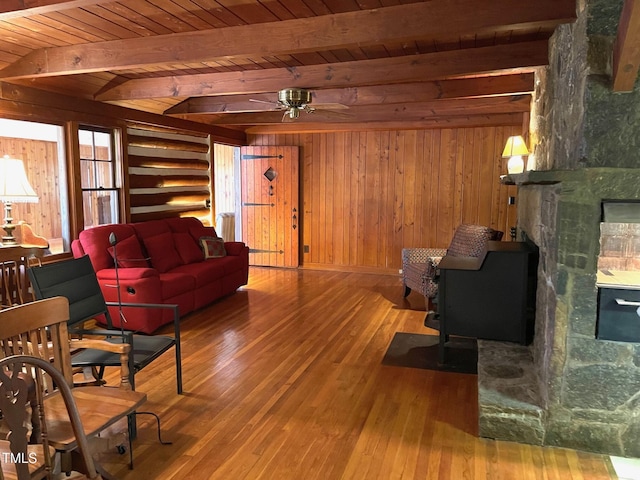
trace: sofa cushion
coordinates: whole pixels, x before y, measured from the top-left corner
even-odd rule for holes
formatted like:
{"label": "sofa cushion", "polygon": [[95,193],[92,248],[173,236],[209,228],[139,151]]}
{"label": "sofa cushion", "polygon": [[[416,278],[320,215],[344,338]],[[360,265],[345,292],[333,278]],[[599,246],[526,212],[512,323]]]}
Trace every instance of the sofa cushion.
{"label": "sofa cushion", "polygon": [[173,298],[185,293],[190,292],[196,287],[195,279],[190,275],[180,272],[174,270],[170,272],[162,273],[159,275],[161,287],[161,292],[163,300]]}
{"label": "sofa cushion", "polygon": [[200,244],[200,237],[218,237],[214,227],[208,227],[202,226],[200,227],[190,229],[189,232],[197,243]]}
{"label": "sofa cushion", "polygon": [[115,261],[117,255],[118,266],[124,268],[141,268],[148,267],[148,261],[144,256],[139,242],[136,236],[134,235],[117,242],[116,247],[110,246],[108,251]]}
{"label": "sofa cushion", "polygon": [[145,238],[156,236],[162,233],[171,233],[171,230],[165,220],[149,220],[151,221],[146,221],[130,224],[135,230],[136,233],[139,238],[144,241]]}
{"label": "sofa cushion", "polygon": [[174,218],[168,218],[163,220],[169,227],[173,232],[188,232],[192,229],[202,228],[203,226],[202,222],[198,219],[194,217],[178,217]]}
{"label": "sofa cushion", "polygon": [[199,288],[212,283],[224,277],[225,273],[222,263],[217,262],[204,261],[196,264],[184,265],[178,267],[171,272],[175,273],[179,273],[191,276],[195,282],[195,288]]}
{"label": "sofa cushion", "polygon": [[226,257],[226,252],[223,239],[219,237],[210,237],[204,236],[200,238],[200,245],[203,251],[205,259],[217,258]]}
{"label": "sofa cushion", "polygon": [[241,271],[243,266],[242,261],[239,257],[233,256],[227,256],[225,257],[207,260],[195,264],[183,265],[174,269],[171,273],[179,273],[191,276],[195,281],[195,288],[199,288],[215,282],[237,271]]}
{"label": "sofa cushion", "polygon": [[204,260],[204,256],[202,251],[191,235],[187,232],[174,232],[173,237],[175,246],[184,264],[190,264],[200,262]]}
{"label": "sofa cushion", "polygon": [[143,239],[144,244],[151,261],[151,265],[161,273],[164,273],[178,266],[184,264],[174,244],[172,232],[161,233],[161,234],[149,237]]}
{"label": "sofa cushion", "polygon": [[206,260],[205,263],[215,263],[223,267],[225,276],[237,271],[242,270],[243,266],[243,263],[241,258],[237,256],[227,256],[222,258]]}

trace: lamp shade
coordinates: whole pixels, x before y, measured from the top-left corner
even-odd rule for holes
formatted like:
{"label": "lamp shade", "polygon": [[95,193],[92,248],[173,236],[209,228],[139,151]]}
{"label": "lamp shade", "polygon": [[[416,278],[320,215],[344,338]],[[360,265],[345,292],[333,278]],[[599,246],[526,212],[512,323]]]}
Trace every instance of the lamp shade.
{"label": "lamp shade", "polygon": [[18,159],[11,158],[6,155],[0,159],[0,201],[16,203],[38,203],[38,197],[28,181],[23,161]]}
{"label": "lamp shade", "polygon": [[503,152],[502,157],[505,158],[516,156],[528,155],[529,153],[525,143],[523,137],[519,135],[509,137],[507,141]]}

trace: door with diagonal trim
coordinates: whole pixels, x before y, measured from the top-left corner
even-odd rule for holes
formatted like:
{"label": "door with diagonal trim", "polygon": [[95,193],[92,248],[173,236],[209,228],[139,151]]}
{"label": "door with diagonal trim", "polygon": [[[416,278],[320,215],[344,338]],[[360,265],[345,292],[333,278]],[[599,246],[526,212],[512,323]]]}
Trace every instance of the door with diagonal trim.
{"label": "door with diagonal trim", "polygon": [[299,163],[298,146],[256,146],[254,147],[242,147],[240,152],[242,239],[250,248],[249,263],[256,266],[299,267],[299,227],[300,215],[298,202],[299,182]]}

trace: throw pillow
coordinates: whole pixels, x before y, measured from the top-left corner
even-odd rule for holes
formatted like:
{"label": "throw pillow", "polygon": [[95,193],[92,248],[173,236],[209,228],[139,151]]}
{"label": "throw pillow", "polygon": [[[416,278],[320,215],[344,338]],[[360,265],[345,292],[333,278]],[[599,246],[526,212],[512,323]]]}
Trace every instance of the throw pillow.
{"label": "throw pillow", "polygon": [[144,245],[151,259],[151,265],[161,273],[166,272],[178,266],[183,264],[182,259],[175,247],[172,232],[166,232],[161,234],[143,239]]}
{"label": "throw pillow", "polygon": [[204,260],[203,252],[190,234],[185,232],[181,233],[174,232],[173,237],[175,246],[184,264],[196,263]]}
{"label": "throw pillow", "polygon": [[117,255],[118,266],[124,268],[146,268],[149,266],[148,261],[144,256],[139,242],[136,236],[132,235],[118,242],[115,249],[115,256],[114,254],[114,247],[109,247],[108,251],[113,258]]}
{"label": "throw pillow", "polygon": [[224,240],[220,237],[201,237],[200,240],[201,247],[204,253],[204,259],[213,258],[220,258],[226,256],[226,251],[224,245]]}

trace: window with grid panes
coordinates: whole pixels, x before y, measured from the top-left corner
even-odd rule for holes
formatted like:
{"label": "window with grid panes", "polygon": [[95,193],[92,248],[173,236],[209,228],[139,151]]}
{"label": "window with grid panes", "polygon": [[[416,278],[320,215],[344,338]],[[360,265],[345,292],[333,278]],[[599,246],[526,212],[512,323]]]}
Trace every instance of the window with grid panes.
{"label": "window with grid panes", "polygon": [[83,200],[84,228],[90,228],[94,226],[119,222],[119,203],[120,191],[114,152],[114,135],[110,130],[87,127],[81,127],[79,131],[81,184]]}

